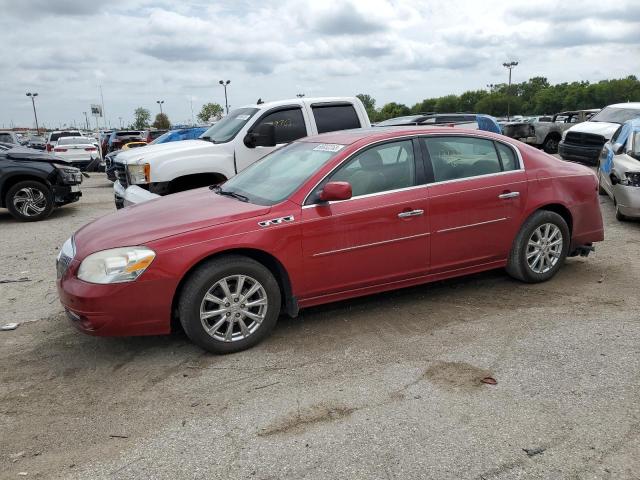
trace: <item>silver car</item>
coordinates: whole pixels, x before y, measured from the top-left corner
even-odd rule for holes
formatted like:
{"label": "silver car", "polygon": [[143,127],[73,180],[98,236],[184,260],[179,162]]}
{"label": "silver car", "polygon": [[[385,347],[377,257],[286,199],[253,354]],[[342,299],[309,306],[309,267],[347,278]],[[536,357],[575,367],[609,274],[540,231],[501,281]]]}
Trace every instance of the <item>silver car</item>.
{"label": "silver car", "polygon": [[640,117],[628,121],[618,129],[611,139],[604,146],[600,156],[598,172],[599,182],[599,194],[604,195],[609,195],[613,200],[616,210],[616,218],[621,221],[631,218],[640,218]]}

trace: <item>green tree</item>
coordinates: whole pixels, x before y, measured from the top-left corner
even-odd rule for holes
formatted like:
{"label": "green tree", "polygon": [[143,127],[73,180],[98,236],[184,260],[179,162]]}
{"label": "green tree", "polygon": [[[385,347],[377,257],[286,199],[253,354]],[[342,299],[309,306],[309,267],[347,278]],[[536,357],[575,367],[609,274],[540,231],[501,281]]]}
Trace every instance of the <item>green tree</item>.
{"label": "green tree", "polygon": [[421,102],[414,104],[411,108],[411,113],[414,114],[425,113],[430,112],[434,112],[436,108],[437,101],[436,97],[431,99],[425,99]]}
{"label": "green tree", "polygon": [[198,120],[204,123],[208,122],[213,119],[222,115],[223,111],[223,107],[217,103],[210,102],[203,105],[200,112],[197,116]]}
{"label": "green tree", "polygon": [[456,112],[460,110],[459,105],[459,100],[458,96],[454,95],[446,95],[448,96],[441,97],[437,100],[436,105],[436,111],[440,113],[449,113]]}
{"label": "green tree", "polygon": [[370,121],[375,121],[378,111],[377,113],[375,106],[377,101],[373,97],[367,94],[357,94],[356,97],[360,99],[369,117]]}
{"label": "green tree", "polygon": [[172,126],[171,125],[167,115],[164,113],[160,113],[158,114],[157,114],[154,121],[152,125],[154,128],[161,129],[168,129]]}
{"label": "green tree", "polygon": [[134,128],[139,130],[144,129],[148,127],[151,116],[149,110],[142,107],[137,107],[134,112],[134,122],[133,124]]}
{"label": "green tree", "polygon": [[409,115],[412,111],[407,106],[403,104],[399,104],[395,102],[391,102],[384,105],[379,112],[379,116],[378,120],[384,120],[397,117]]}

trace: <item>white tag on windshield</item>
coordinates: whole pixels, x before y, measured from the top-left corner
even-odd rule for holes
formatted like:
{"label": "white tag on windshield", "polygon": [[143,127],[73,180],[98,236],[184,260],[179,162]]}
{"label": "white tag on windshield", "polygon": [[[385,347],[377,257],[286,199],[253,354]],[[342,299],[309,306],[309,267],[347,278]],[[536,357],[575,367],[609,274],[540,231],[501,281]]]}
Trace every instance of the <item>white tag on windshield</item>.
{"label": "white tag on windshield", "polygon": [[319,144],[312,150],[317,151],[337,152],[340,150],[345,147],[343,146],[345,145],[335,144]]}
{"label": "white tag on windshield", "polygon": [[250,115],[244,114],[243,115],[239,115],[234,119],[243,121],[245,120],[248,120],[250,117]]}

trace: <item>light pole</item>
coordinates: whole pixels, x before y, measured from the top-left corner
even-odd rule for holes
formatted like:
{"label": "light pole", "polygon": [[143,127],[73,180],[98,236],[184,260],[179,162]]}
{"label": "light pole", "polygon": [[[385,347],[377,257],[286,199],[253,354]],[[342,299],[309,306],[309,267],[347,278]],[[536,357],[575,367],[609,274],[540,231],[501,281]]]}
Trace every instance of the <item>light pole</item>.
{"label": "light pole", "polygon": [[120,130],[121,129],[123,128],[122,117],[118,117],[120,126]]}
{"label": "light pole", "polygon": [[83,112],[83,113],[85,117],[86,127],[87,131],[91,130],[90,129],[89,123],[88,116],[87,112]]}
{"label": "light pole", "polygon": [[509,70],[508,84],[507,99],[507,121],[510,121],[510,105],[511,85],[512,69],[519,64],[518,63],[517,61],[512,61],[510,62],[503,63],[503,66]]}
{"label": "light pole", "polygon": [[489,90],[490,93],[493,93],[496,86],[495,84],[488,84],[486,85]]}
{"label": "light pole", "polygon": [[37,116],[35,104],[35,97],[39,94],[34,92],[34,93],[29,92],[25,95],[31,98],[34,114],[36,126],[37,134],[39,134],[39,129]]}
{"label": "light pole", "polygon": [[162,106],[163,102],[164,104],[164,100],[157,100],[156,103],[158,103],[160,108],[160,112],[161,114],[163,113]]}
{"label": "light pole", "polygon": [[225,104],[226,112],[227,116],[229,112],[229,108],[227,96],[227,87],[230,83],[230,80],[226,80],[226,82],[222,80],[220,80],[219,83],[220,84],[223,86],[225,94]]}

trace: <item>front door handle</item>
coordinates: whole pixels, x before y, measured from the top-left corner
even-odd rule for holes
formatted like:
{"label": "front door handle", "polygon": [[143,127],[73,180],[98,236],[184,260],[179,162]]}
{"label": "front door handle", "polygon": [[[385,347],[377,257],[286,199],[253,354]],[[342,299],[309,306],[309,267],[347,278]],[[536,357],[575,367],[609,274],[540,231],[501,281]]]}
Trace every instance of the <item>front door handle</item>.
{"label": "front door handle", "polygon": [[417,210],[405,211],[404,211],[398,214],[399,219],[400,218],[405,218],[422,215],[425,211],[421,209],[415,209]]}
{"label": "front door handle", "polygon": [[499,195],[498,198],[501,199],[507,199],[519,197],[520,193],[520,192],[515,191],[517,192],[507,192]]}

